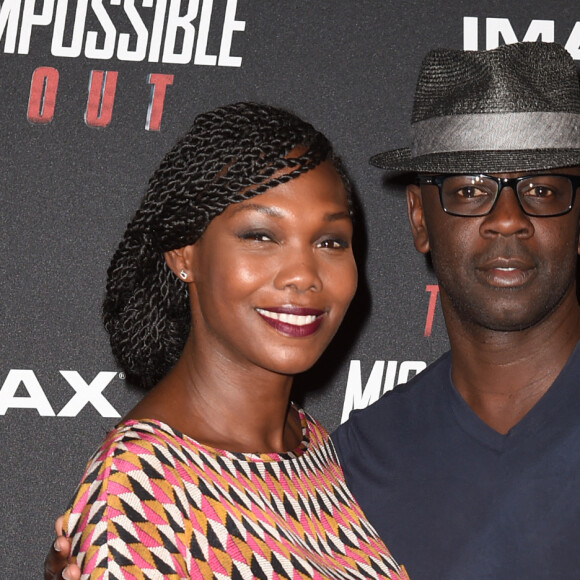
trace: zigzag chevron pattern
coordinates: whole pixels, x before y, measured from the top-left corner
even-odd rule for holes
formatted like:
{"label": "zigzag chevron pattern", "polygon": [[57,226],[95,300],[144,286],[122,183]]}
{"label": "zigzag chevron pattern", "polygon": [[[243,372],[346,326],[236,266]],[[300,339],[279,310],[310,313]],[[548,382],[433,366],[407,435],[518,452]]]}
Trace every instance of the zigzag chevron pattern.
{"label": "zigzag chevron pattern", "polygon": [[89,463],[65,521],[65,528],[73,541],[73,551],[83,572],[82,579],[131,580],[194,579],[243,580],[254,578],[284,580],[319,579],[376,579],[409,580],[403,567],[399,567],[364,516],[348,490],[327,432],[301,410],[303,442],[294,452],[282,454],[241,454],[208,448],[156,421],[126,421],[111,432]]}

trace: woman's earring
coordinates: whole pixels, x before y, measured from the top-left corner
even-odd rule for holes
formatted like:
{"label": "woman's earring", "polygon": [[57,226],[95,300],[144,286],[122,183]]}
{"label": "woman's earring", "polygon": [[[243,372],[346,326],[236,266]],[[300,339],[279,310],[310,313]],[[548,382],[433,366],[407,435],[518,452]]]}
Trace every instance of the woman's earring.
{"label": "woman's earring", "polygon": [[186,280],[188,276],[187,272],[186,271],[182,269],[181,271],[180,269],[179,276],[184,280]]}

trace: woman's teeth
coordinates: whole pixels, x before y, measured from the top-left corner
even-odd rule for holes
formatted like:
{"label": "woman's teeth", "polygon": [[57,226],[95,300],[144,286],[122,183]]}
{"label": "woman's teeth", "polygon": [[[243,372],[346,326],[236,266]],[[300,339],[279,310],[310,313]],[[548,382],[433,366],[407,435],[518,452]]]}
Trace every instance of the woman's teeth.
{"label": "woman's teeth", "polygon": [[269,318],[285,323],[297,326],[304,326],[310,324],[315,321],[317,317],[314,315],[299,315],[283,313],[279,313],[257,308],[256,310],[262,315]]}

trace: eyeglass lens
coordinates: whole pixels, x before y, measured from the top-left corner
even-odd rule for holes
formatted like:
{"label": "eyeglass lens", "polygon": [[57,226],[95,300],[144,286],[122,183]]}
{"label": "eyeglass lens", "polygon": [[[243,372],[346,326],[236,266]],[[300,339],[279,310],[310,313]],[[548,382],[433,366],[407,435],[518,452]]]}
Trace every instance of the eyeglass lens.
{"label": "eyeglass lens", "polygon": [[[500,190],[498,180],[481,175],[458,175],[444,177],[440,187],[443,207],[447,212],[459,215],[472,216],[484,215],[491,210]],[[573,196],[573,188],[571,180],[564,176],[547,174],[527,177],[523,179],[510,180],[507,185],[513,187],[516,182],[516,192],[524,212],[530,215],[549,216],[564,213],[569,210]]]}

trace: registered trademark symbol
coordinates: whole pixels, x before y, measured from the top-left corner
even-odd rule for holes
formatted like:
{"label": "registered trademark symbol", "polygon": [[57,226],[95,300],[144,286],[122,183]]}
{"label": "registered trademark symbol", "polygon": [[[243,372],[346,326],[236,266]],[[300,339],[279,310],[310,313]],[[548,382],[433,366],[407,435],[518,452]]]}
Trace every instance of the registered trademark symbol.
{"label": "registered trademark symbol", "polygon": [[126,377],[125,373],[120,371],[118,375],[119,379],[124,380]]}

